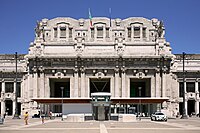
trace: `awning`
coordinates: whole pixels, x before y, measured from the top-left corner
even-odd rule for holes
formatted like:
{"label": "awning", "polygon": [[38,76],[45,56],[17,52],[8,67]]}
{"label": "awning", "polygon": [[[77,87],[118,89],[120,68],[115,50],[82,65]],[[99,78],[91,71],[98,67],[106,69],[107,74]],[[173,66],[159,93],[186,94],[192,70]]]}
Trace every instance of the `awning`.
{"label": "awning", "polygon": [[[126,104],[143,103],[161,103],[170,99],[167,97],[145,97],[141,98],[137,97],[139,98],[111,98],[111,102],[115,104],[116,103],[122,104]],[[63,103],[89,103],[91,102],[91,98],[62,98],[64,99],[60,98],[33,98],[32,100],[37,102],[40,103],[53,104],[58,103],[62,103],[62,99],[63,101]]]}

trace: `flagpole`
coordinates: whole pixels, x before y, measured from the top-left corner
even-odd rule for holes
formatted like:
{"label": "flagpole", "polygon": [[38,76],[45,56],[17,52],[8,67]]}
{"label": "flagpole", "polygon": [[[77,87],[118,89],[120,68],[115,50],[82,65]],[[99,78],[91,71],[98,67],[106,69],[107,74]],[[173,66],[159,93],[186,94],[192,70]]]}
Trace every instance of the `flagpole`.
{"label": "flagpole", "polygon": [[90,11],[90,7],[88,11],[89,11],[89,13],[90,25],[91,27],[92,25],[92,16]]}
{"label": "flagpole", "polygon": [[109,8],[109,12],[110,22],[110,27],[112,27],[111,16],[111,8]]}

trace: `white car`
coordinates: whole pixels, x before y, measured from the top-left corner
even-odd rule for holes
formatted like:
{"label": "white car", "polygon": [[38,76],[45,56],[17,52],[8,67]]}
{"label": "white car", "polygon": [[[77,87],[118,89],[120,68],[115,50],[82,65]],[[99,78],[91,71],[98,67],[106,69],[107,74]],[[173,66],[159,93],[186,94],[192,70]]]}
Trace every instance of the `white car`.
{"label": "white car", "polygon": [[167,121],[167,117],[164,113],[160,112],[155,112],[155,113],[151,115],[151,120],[154,121],[160,121],[158,120],[163,121]]}

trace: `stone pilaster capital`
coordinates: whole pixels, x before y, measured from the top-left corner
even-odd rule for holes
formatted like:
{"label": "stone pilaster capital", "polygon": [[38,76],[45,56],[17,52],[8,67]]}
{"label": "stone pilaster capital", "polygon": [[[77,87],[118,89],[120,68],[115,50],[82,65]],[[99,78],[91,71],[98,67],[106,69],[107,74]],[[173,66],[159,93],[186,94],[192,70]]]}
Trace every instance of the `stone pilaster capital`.
{"label": "stone pilaster capital", "polygon": [[159,67],[158,69],[157,67],[155,70],[156,73],[159,73],[160,71]]}
{"label": "stone pilaster capital", "polygon": [[78,73],[78,68],[74,68],[73,71],[74,69],[74,73]]}
{"label": "stone pilaster capital", "polygon": [[83,67],[80,68],[81,73],[84,73],[85,72],[85,68]]}
{"label": "stone pilaster capital", "polygon": [[119,68],[118,67],[114,69],[115,73],[119,73]]}

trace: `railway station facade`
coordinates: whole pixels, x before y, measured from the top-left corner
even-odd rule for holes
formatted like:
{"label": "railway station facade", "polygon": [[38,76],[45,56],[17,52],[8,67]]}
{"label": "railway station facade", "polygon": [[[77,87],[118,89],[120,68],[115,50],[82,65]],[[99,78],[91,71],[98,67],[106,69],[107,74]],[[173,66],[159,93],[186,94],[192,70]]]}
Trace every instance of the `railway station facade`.
{"label": "railway station facade", "polygon": [[[170,117],[175,117],[179,114],[182,114],[183,102],[183,89],[185,89],[186,102],[185,100],[186,114],[190,115],[192,113],[199,114],[200,68],[200,54],[192,54],[186,55],[185,70],[185,82],[183,80],[183,63],[181,54],[173,54],[170,44],[165,37],[165,28],[163,22],[156,19],[148,19],[140,17],[132,17],[125,19],[111,19],[103,17],[98,17],[91,20],[87,19],[59,18],[49,19],[43,19],[37,22],[34,41],[30,43],[28,54],[18,54],[16,58],[15,54],[11,55],[0,55],[0,87],[1,95],[0,99],[1,105],[1,114],[14,115],[16,103],[15,99],[17,94],[17,105],[20,115],[27,111],[32,115],[36,114],[40,110],[47,112],[60,113],[64,110],[63,114],[72,113],[89,113],[85,109],[91,106],[91,93],[103,92],[110,93],[111,109],[111,113],[135,113],[140,112],[147,116],[156,111],[161,111],[165,113]],[[60,102],[64,103],[63,110]],[[16,65],[17,63],[17,74],[16,73]],[[185,88],[182,87],[184,82]],[[16,64],[15,57],[17,60]]]}

